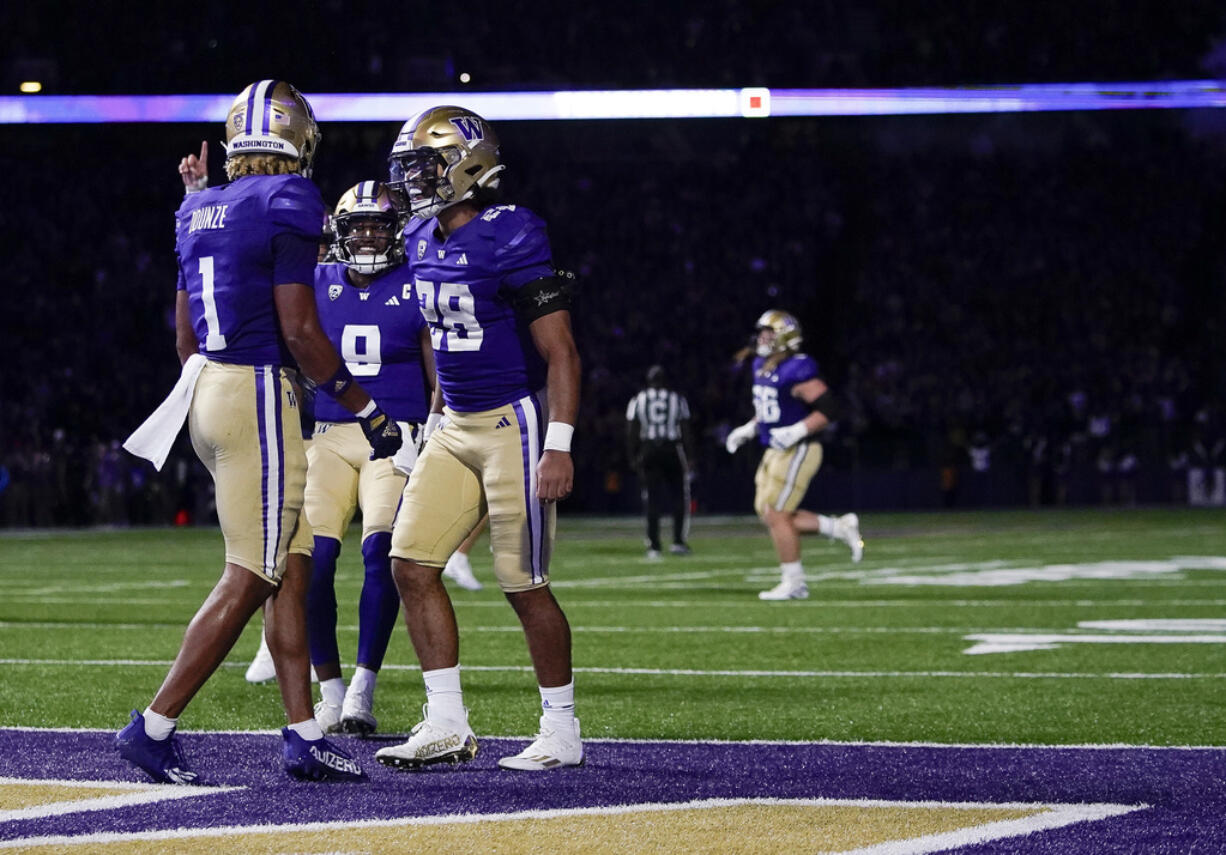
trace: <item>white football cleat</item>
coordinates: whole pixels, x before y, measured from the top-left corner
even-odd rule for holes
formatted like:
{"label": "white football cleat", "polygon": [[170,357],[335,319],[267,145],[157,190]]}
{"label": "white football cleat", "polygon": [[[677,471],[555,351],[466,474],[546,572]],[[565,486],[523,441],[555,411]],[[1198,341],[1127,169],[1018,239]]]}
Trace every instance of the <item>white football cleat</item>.
{"label": "white football cleat", "polygon": [[314,717],[325,734],[332,733],[337,733],[341,731],[342,708],[338,705],[329,703],[325,700],[321,700],[314,706]]}
{"label": "white football cleat", "polygon": [[536,739],[520,754],[501,758],[497,764],[504,769],[526,771],[540,771],[571,766],[582,766],[585,760],[578,719],[573,719],[573,727],[556,729],[548,723],[543,715],[540,720],[540,730]]}
{"label": "white football cleat", "polygon": [[275,667],[272,656],[262,631],[259,650],[247,670],[245,676],[246,681],[252,683],[263,683],[276,678]]}
{"label": "white football cleat", "polygon": [[364,691],[355,687],[352,681],[344,698],[340,721],[341,730],[346,733],[356,734],[364,736],[374,733],[377,725],[377,721],[373,714],[373,687]]}
{"label": "white football cleat", "polygon": [[807,599],[809,594],[806,583],[802,580],[783,580],[773,588],[758,594],[759,600],[774,601],[796,599]]}
{"label": "white football cleat", "polygon": [[656,549],[648,549],[645,556],[645,559],[650,562],[657,562],[662,559],[661,552]]}
{"label": "white football cleat", "polygon": [[416,770],[428,765],[442,762],[455,764],[473,759],[478,752],[478,744],[465,716],[463,721],[456,722],[430,717],[427,705],[423,705],[423,720],[413,727],[409,740],[402,744],[380,749],[375,756],[379,763],[399,769]]}
{"label": "white football cleat", "polygon": [[854,513],[848,513],[837,518],[835,524],[834,537],[848,545],[851,550],[851,557],[853,562],[858,563],[862,560],[864,543],[859,530],[859,522],[858,515]]}
{"label": "white football cleat", "polygon": [[473,575],[470,559],[464,553],[454,552],[448,560],[443,571],[443,575],[452,580],[462,588],[471,591],[481,591],[484,585]]}
{"label": "white football cleat", "polygon": [[[255,684],[264,683],[276,678],[275,665],[265,637],[261,632],[261,643],[256,655],[249,666],[245,674],[246,681]],[[312,683],[319,683],[318,678],[313,664],[310,670],[310,678]]]}

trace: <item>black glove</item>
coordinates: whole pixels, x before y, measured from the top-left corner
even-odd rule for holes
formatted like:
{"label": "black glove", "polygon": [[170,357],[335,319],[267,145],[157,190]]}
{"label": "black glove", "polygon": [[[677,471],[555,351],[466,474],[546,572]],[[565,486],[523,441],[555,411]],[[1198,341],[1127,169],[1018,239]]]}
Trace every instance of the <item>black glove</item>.
{"label": "black glove", "polygon": [[402,444],[402,433],[397,423],[389,418],[377,404],[374,411],[366,417],[358,417],[359,424],[372,448],[370,459],[373,460],[390,457],[398,451]]}

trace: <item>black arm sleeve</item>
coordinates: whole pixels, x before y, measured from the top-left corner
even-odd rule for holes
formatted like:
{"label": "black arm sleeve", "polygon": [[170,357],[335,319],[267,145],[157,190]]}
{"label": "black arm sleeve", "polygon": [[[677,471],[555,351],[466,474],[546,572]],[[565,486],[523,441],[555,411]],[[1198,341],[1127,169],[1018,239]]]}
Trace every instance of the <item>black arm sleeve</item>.
{"label": "black arm sleeve", "polygon": [[842,408],[839,401],[830,391],[826,391],[812,402],[808,404],[809,410],[821,412],[832,423],[838,420],[842,413]]}
{"label": "black arm sleeve", "polygon": [[525,284],[517,291],[513,299],[513,306],[516,313],[525,323],[530,323],[539,318],[557,311],[569,310],[571,306],[571,297],[572,287],[570,281],[557,277],[544,277]]}

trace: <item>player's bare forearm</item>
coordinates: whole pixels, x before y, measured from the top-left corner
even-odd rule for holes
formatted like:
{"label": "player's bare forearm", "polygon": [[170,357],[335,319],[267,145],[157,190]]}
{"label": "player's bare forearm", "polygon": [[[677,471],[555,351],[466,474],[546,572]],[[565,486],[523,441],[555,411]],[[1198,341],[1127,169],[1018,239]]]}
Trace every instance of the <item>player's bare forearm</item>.
{"label": "player's bare forearm", "polygon": [[[549,421],[574,426],[577,415],[579,399],[581,363],[571,330],[569,311],[557,311],[536,319],[529,328],[534,344],[547,365],[547,390],[549,409]],[[547,502],[557,501],[568,496],[573,488],[573,461],[569,451],[545,450],[537,467],[538,485],[538,498]]]}
{"label": "player's bare forearm", "polygon": [[429,397],[431,401],[431,411],[435,411],[434,400],[438,396],[439,402],[437,408],[438,413],[442,411],[441,394],[438,383],[436,363],[429,330],[423,326],[419,336],[419,344],[421,352],[423,372]]}
{"label": "player's bare forearm", "polygon": [[[283,337],[301,372],[314,382],[323,386],[342,368],[342,361],[319,324],[313,291],[308,287],[299,283],[287,283],[274,287],[274,295]],[[341,394],[335,397],[340,404],[352,412],[357,413],[370,402],[370,395],[355,381]]]}
{"label": "player's bare forearm", "polygon": [[176,351],[181,364],[185,363],[190,356],[198,351],[199,345],[191,322],[188,295],[184,289],[177,292],[175,312],[176,342]]}
{"label": "player's bare forearm", "polygon": [[571,331],[570,315],[569,311],[557,311],[537,319],[529,327],[534,343],[547,365],[547,390],[550,422],[559,422],[573,426],[577,417],[580,389],[581,361]]}

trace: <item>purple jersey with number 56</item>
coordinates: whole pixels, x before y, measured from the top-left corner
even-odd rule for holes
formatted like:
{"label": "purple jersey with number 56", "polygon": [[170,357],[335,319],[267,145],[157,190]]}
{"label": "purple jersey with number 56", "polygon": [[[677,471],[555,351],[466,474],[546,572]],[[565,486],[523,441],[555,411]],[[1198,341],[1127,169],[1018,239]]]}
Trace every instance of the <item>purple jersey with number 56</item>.
{"label": "purple jersey with number 56", "polygon": [[756,357],[753,364],[753,394],[759,441],[762,446],[770,447],[770,429],[791,425],[805,418],[810,411],[806,403],[792,394],[793,388],[797,385],[819,376],[817,363],[810,355],[799,353],[786,357],[769,371],[762,370],[767,358]]}
{"label": "purple jersey with number 56", "polygon": [[291,283],[313,284],[316,255],[324,214],[322,198],[314,183],[298,175],[251,176],[186,196],[176,215],[176,250],[179,266],[178,288],[187,292],[192,325],[199,343],[199,352],[214,361],[258,365],[296,365],[283,342],[273,296],[273,285]]}
{"label": "purple jersey with number 56", "polygon": [[[418,423],[425,422],[428,410],[421,352],[421,331],[425,324],[413,294],[411,274],[403,264],[376,275],[366,289],[360,289],[349,283],[345,264],[320,264],[315,271],[315,295],[321,326],[355,378],[394,420]],[[315,397],[315,416],[320,422],[356,422],[355,416],[329,396],[321,394]]]}
{"label": "purple jersey with number 56", "polygon": [[516,292],[527,283],[554,275],[545,223],[531,211],[511,204],[488,208],[443,240],[436,235],[437,220],[413,220],[405,231],[407,264],[411,269],[419,306],[430,328],[439,381],[446,405],[456,411],[475,412],[494,409],[542,389],[545,384],[546,367],[533,342],[527,326],[517,318],[513,305]]}

